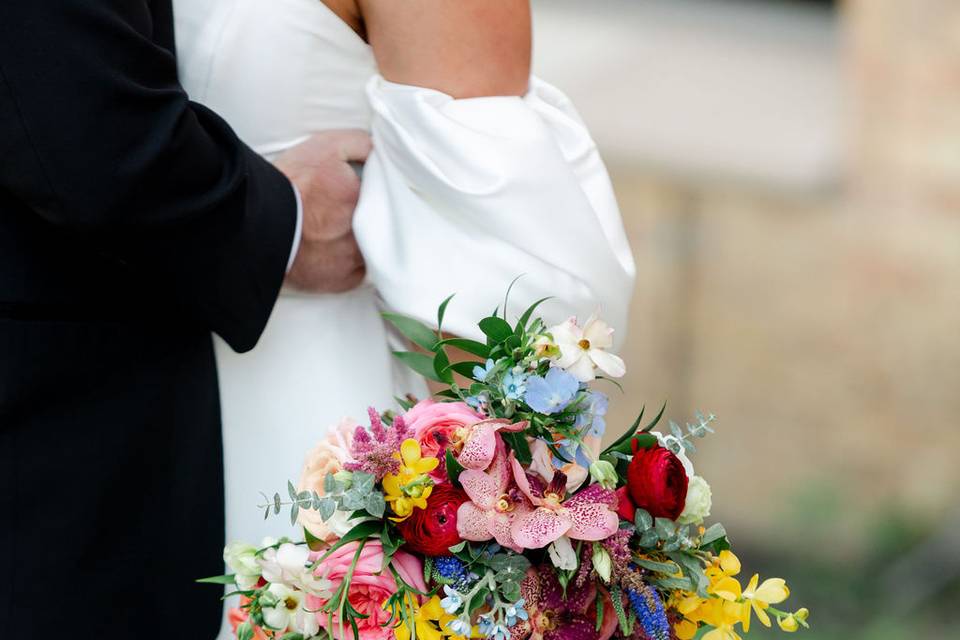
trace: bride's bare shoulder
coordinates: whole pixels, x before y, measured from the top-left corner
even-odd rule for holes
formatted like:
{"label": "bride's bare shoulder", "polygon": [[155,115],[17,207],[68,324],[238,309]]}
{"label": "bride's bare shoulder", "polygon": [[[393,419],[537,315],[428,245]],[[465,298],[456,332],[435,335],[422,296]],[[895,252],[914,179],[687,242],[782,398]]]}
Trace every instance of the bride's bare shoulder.
{"label": "bride's bare shoulder", "polygon": [[531,21],[529,0],[325,0],[327,4],[371,44],[381,73],[387,79],[399,83],[434,88],[459,98],[493,95],[520,95],[526,92],[531,64]]}

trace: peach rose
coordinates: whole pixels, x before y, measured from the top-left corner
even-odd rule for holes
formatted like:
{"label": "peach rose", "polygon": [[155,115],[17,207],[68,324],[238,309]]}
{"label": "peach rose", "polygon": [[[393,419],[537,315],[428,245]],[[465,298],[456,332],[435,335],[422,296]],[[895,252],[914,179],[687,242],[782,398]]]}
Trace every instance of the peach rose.
{"label": "peach rose", "polygon": [[[389,569],[382,569],[384,558],[382,546],[379,540],[369,540],[363,547],[350,582],[348,598],[354,609],[369,617],[356,620],[359,632],[358,640],[393,640],[393,630],[387,623],[390,617],[390,611],[383,608],[384,603],[397,591],[397,585]],[[335,593],[349,569],[357,550],[359,542],[351,542],[337,549],[317,567],[316,572],[332,582],[331,590]],[[415,589],[425,592],[427,589],[423,579],[423,569],[421,561],[409,553],[397,551],[392,558],[391,564],[403,581]],[[340,621],[335,612],[332,619],[332,628],[328,628],[331,619],[328,613],[317,611],[328,602],[313,595],[307,595],[307,609],[317,612],[318,623],[330,633],[335,640],[354,640],[350,624],[344,623],[344,638],[340,638]],[[311,556],[312,561],[323,554],[315,551]]]}
{"label": "peach rose", "polygon": [[470,426],[483,419],[483,416],[463,402],[436,402],[432,400],[422,400],[403,415],[406,425],[412,430],[421,447],[423,457],[437,457],[441,464],[429,474],[437,482],[444,482],[447,478],[445,467],[445,452],[448,447],[457,437],[457,430]]}
{"label": "peach rose", "polygon": [[[249,617],[249,613],[248,609],[237,607],[231,608],[228,612],[228,620],[235,636],[240,624],[248,621]],[[254,636],[254,640],[268,640],[267,636],[261,628],[253,626]],[[241,605],[249,603],[250,599],[246,597],[241,597]]]}
{"label": "peach rose", "polygon": [[[340,423],[329,431],[326,438],[319,443],[308,453],[298,486],[299,491],[315,491],[320,495],[324,494],[324,477],[328,474],[333,474],[342,470],[345,463],[351,461],[350,448],[354,432],[359,423],[349,418],[344,418]],[[323,520],[317,511],[310,509],[300,509],[298,519],[299,523],[315,537],[326,542],[334,542],[338,537]]]}

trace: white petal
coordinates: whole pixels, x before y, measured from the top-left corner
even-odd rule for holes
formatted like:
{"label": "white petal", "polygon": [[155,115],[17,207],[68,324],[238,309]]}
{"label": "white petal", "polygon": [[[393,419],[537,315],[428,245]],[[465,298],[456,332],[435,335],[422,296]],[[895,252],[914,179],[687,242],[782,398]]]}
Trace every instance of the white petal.
{"label": "white petal", "polygon": [[581,382],[588,382],[595,379],[594,366],[593,362],[586,352],[581,351],[582,356],[578,359],[570,366],[565,368],[568,372]]}
{"label": "white petal", "polygon": [[552,562],[558,568],[562,570],[574,570],[577,566],[577,556],[568,537],[562,536],[549,545],[548,552]]}
{"label": "white petal", "polygon": [[281,607],[275,608],[263,608],[262,611],[265,623],[270,627],[281,631],[286,630],[289,624],[289,616],[287,610]]}
{"label": "white petal", "polygon": [[583,332],[584,338],[588,340],[593,347],[604,349],[608,349],[612,347],[613,343],[613,329],[604,321],[597,319],[584,326]]}
{"label": "white petal", "polygon": [[625,374],[626,370],[624,361],[618,356],[599,349],[590,349],[589,354],[590,359],[606,374],[611,377],[621,377]]}
{"label": "white petal", "polygon": [[557,344],[575,344],[581,340],[583,336],[582,330],[576,323],[575,317],[572,317],[562,323],[549,328],[548,332],[553,336],[554,340]]}
{"label": "white petal", "polygon": [[308,560],[309,556],[309,549],[305,546],[297,545],[290,543],[285,543],[278,548],[277,557],[277,562],[284,571],[298,574],[302,571]]}

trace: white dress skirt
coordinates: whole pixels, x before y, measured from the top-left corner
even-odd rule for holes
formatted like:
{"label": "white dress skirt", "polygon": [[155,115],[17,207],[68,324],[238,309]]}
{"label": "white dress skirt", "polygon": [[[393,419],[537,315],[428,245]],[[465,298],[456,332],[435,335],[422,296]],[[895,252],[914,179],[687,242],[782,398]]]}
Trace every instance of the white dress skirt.
{"label": "white dress skirt", "polygon": [[388,82],[379,76],[371,48],[319,0],[174,0],[180,78],[190,97],[220,113],[246,142],[269,159],[321,130],[355,128],[371,130],[375,148],[365,167],[354,229],[369,271],[365,284],[350,292],[323,296],[283,291],[259,343],[249,354],[237,355],[217,338],[216,347],[222,409],[226,496],[226,539],[259,542],[265,535],[296,534],[284,519],[263,520],[259,494],[283,490],[288,479],[297,480],[305,453],[343,416],[363,417],[368,406],[386,409],[403,393],[425,394],[425,384],[393,361],[391,351],[403,346],[379,315],[385,310],[411,315],[435,326],[436,308],[447,295],[456,293],[443,322],[446,332],[479,338],[476,321],[500,305],[509,282],[522,274],[511,295],[510,312],[516,314],[537,298],[555,296],[541,311],[551,322],[600,310],[622,340],[634,277],[634,265],[608,175],[584,124],[562,92],[533,77],[527,96],[457,100],[437,91]]}

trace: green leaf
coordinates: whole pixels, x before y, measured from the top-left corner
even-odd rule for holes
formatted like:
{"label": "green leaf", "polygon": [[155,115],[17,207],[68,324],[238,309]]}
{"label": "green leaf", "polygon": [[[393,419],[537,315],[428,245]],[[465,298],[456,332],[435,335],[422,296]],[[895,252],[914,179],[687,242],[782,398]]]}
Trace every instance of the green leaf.
{"label": "green leaf", "polygon": [[235,576],[231,574],[229,575],[224,575],[208,577],[195,580],[195,582],[205,584],[234,585],[235,583]]}
{"label": "green leaf", "polygon": [[414,371],[424,377],[437,382],[444,382],[437,375],[434,369],[433,362],[433,357],[425,354],[414,352],[404,352],[394,351],[393,355]]}
{"label": "green leaf", "polygon": [[533,312],[543,303],[551,299],[554,296],[549,296],[540,299],[531,305],[520,317],[516,326],[518,328],[526,328],[527,323]]}
{"label": "green leaf", "polygon": [[638,531],[642,532],[650,529],[653,525],[653,518],[647,510],[640,508],[636,508],[634,523]]}
{"label": "green leaf", "polygon": [[465,468],[459,463],[450,449],[447,449],[445,453],[445,459],[446,471],[451,484],[457,488],[463,488],[459,481],[459,475]]}
{"label": "green leaf", "polygon": [[645,410],[645,405],[642,406],[640,414],[631,426],[609,446],[602,452],[605,454],[615,450],[619,450],[624,443],[629,442],[630,438],[634,435],[642,420]]}
{"label": "green leaf", "polygon": [[367,495],[365,508],[369,514],[377,518],[382,518],[385,512],[385,507],[386,503],[382,494],[378,492],[373,492]]}
{"label": "green leaf", "polygon": [[676,531],[676,526],[674,522],[666,518],[657,517],[655,520],[654,528],[661,539],[667,539],[675,535]]}
{"label": "green leaf", "polygon": [[720,523],[715,523],[705,531],[702,537],[702,544],[707,545],[721,538],[726,537],[727,533],[724,526]]}
{"label": "green leaf", "polygon": [[280,637],[279,640],[304,640],[304,636],[300,633],[294,632],[290,632]]}
{"label": "green leaf", "polygon": [[274,496],[274,500],[273,504],[274,508],[274,514],[276,515],[280,513],[281,509],[281,500],[279,494],[275,492]]}
{"label": "green leaf", "polygon": [[472,378],[473,374],[473,369],[477,366],[482,366],[483,363],[472,361],[464,361],[462,362],[452,363],[447,367],[446,371],[453,371],[467,378]]}
{"label": "green leaf", "polygon": [[444,320],[446,309],[449,303],[456,294],[451,294],[441,303],[438,309],[437,319],[438,331],[439,334],[442,330],[443,320]]}
{"label": "green leaf", "polygon": [[467,543],[466,541],[462,541],[454,546],[449,547],[449,551],[453,554],[458,553],[464,549]]}
{"label": "green leaf", "polygon": [[659,541],[659,537],[657,533],[654,529],[650,528],[643,532],[640,538],[639,543],[642,548],[655,548]]}
{"label": "green leaf", "polygon": [[526,274],[519,274],[511,281],[506,291],[503,306],[503,318],[506,319],[506,313],[507,315],[509,297],[512,290],[517,281]]}
{"label": "green leaf", "polygon": [[662,417],[664,413],[666,406],[666,400],[660,410],[653,420],[642,429],[640,433],[647,433],[653,429],[658,423]]}
{"label": "green leaf", "polygon": [[691,591],[695,590],[695,587],[689,578],[663,577],[649,580],[651,583],[667,591],[680,590]]}
{"label": "green leaf", "polygon": [[329,557],[335,551],[341,547],[352,542],[360,540],[366,540],[379,531],[382,524],[380,520],[371,520],[357,524],[352,528],[339,540],[335,543],[321,556],[314,562],[314,566],[317,566]]}
{"label": "green leaf", "polygon": [[295,503],[291,506],[290,515],[290,522],[291,526],[295,526],[297,524],[297,520],[299,512],[299,503]]}
{"label": "green leaf", "polygon": [[252,627],[249,622],[244,622],[239,624],[236,630],[237,640],[253,640],[254,634]]}
{"label": "green leaf", "polygon": [[498,344],[510,338],[513,334],[512,327],[503,319],[495,316],[491,316],[481,320],[478,325],[482,332],[488,337],[491,344]]}
{"label": "green leaf", "polygon": [[374,488],[376,477],[372,474],[361,471],[355,471],[352,476],[353,489],[362,494],[366,494],[372,491]]}
{"label": "green leaf", "polygon": [[439,342],[438,345],[448,346],[459,349],[476,356],[484,358],[488,358],[490,351],[490,347],[480,342],[463,338],[449,338]]}
{"label": "green leaf", "polygon": [[499,432],[505,443],[514,453],[519,464],[530,464],[532,460],[532,454],[525,435],[521,432],[507,432],[501,431]]}
{"label": "green leaf", "polygon": [[292,501],[296,502],[298,499],[298,495],[297,491],[292,482],[288,480],[288,492],[290,496]]}
{"label": "green leaf", "polygon": [[398,314],[383,312],[381,315],[390,322],[406,337],[414,343],[421,347],[430,351],[433,351],[438,341],[437,337],[434,331],[418,320]]}
{"label": "green leaf", "polygon": [[454,380],[453,375],[450,370],[450,362],[444,350],[441,347],[436,353],[433,360],[433,366],[435,374],[446,384],[452,384]]}
{"label": "green leaf", "polygon": [[680,570],[679,566],[673,562],[658,562],[642,558],[634,558],[634,562],[638,565],[652,571],[668,575],[674,575]]}

